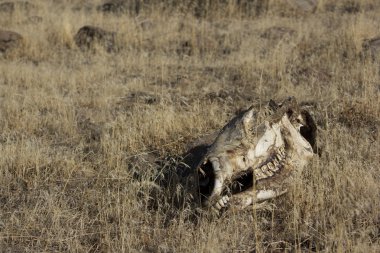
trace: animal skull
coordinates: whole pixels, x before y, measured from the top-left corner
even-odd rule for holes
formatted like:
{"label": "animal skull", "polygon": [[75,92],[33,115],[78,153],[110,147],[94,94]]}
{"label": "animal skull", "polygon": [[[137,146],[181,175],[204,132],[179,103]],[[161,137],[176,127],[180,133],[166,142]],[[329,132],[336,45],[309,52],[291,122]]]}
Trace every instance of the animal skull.
{"label": "animal skull", "polygon": [[289,97],[279,104],[271,100],[262,112],[258,112],[252,107],[241,113],[231,120],[221,131],[197,167],[202,204],[207,207],[212,207],[218,211],[229,204],[241,209],[246,207],[280,195],[286,192],[286,186],[291,179],[293,174],[302,170],[313,156],[315,148],[316,127],[313,119],[307,110],[300,108],[294,97]]}

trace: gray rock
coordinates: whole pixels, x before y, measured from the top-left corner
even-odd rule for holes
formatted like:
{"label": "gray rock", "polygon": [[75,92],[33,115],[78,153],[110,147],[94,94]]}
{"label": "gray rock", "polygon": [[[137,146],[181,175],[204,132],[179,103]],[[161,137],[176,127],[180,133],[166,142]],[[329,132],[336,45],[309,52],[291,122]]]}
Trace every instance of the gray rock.
{"label": "gray rock", "polygon": [[81,28],[80,28],[74,38],[76,45],[83,50],[87,50],[92,48],[97,44],[103,47],[107,52],[115,51],[116,48],[115,43],[116,37],[116,33],[114,32],[107,31],[101,28],[93,26],[85,26]]}
{"label": "gray rock", "polygon": [[80,3],[76,5],[71,9],[74,11],[79,11],[90,12],[94,9],[94,5],[92,3],[84,2],[85,3]]}
{"label": "gray rock", "polygon": [[3,2],[5,3],[1,3],[0,6],[0,12],[4,12],[11,13],[15,10],[15,4],[12,2]]}
{"label": "gray rock", "polygon": [[23,39],[23,37],[19,34],[15,32],[3,30],[0,30],[0,52],[4,53],[13,48],[20,46]]}
{"label": "gray rock", "polygon": [[363,49],[363,53],[365,56],[369,56],[372,57],[373,60],[380,60],[380,36],[370,39],[364,40],[363,44],[362,45]]}
{"label": "gray rock", "polygon": [[21,23],[26,25],[30,24],[34,24],[33,25],[41,23],[43,20],[43,18],[39,16],[31,16],[27,18]]}
{"label": "gray rock", "polygon": [[289,4],[296,8],[305,12],[314,12],[316,9],[318,5],[318,0],[287,0]]}
{"label": "gray rock", "polygon": [[123,14],[130,12],[130,13],[139,14],[141,7],[141,0],[133,0],[129,1],[123,0],[110,0],[98,6],[96,9],[100,12],[106,13]]}
{"label": "gray rock", "polygon": [[264,30],[264,31],[261,35],[261,37],[266,39],[273,40],[280,40],[284,38],[293,36],[296,32],[296,31],[290,28],[284,27],[274,26]]}
{"label": "gray rock", "polygon": [[26,1],[16,1],[12,2],[6,2],[0,3],[0,12],[11,13],[13,13],[16,9],[21,11],[25,11],[27,12],[35,8],[35,5],[32,4]]}

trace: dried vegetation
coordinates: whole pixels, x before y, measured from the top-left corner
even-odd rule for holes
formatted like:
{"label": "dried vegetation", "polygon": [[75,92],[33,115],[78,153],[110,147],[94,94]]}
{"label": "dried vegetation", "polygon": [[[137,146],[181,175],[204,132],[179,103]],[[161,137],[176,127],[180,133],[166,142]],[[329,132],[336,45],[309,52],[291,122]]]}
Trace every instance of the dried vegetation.
{"label": "dried vegetation", "polygon": [[[379,132],[380,102],[380,43],[380,4],[375,0],[272,1],[268,0],[218,1],[59,1],[38,0],[32,1],[0,1],[0,44],[0,252],[379,252],[380,202]],[[249,210],[239,213],[227,212],[218,219],[194,211],[194,207],[183,202],[183,189],[176,183],[182,175],[176,170],[189,143],[220,128],[238,111],[253,103],[259,105],[271,98],[279,100],[290,94],[309,105],[318,124],[319,134],[319,155],[312,164],[295,182],[289,194],[273,201],[266,210]],[[83,27],[95,29],[99,34],[88,38],[84,32],[76,34]],[[82,40],[85,46],[77,45]]]}

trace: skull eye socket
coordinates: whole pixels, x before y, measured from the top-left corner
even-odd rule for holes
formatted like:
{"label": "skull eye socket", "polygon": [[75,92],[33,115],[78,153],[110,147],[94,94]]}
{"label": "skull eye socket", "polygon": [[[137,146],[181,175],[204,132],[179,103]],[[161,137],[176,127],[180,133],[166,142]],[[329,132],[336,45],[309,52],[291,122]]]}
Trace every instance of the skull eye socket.
{"label": "skull eye socket", "polygon": [[290,109],[286,112],[287,114],[287,115],[289,118],[292,117],[293,113],[294,113],[292,109]]}
{"label": "skull eye socket", "polygon": [[198,170],[199,185],[199,189],[202,203],[207,197],[209,197],[210,196],[215,182],[215,176],[212,164],[209,160],[205,163],[201,167],[202,172]]}
{"label": "skull eye socket", "polygon": [[312,147],[314,152],[316,153],[317,149],[316,142],[316,134],[317,128],[315,123],[310,113],[305,110],[306,111],[302,111],[302,116],[305,120],[304,124],[300,127],[300,134],[310,143]]}

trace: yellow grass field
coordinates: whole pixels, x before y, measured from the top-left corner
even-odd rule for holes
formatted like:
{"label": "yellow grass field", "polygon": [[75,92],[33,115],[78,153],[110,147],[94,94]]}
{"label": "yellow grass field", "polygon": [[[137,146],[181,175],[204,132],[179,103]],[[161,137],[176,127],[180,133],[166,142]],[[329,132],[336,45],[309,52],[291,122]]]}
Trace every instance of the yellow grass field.
{"label": "yellow grass field", "polygon": [[[107,12],[99,7],[105,1],[57,0],[10,1],[0,0],[0,29],[17,32],[24,38],[18,45],[0,53],[0,252],[300,252],[380,252],[380,39],[378,45],[371,40],[380,36],[380,2],[376,0],[320,0],[313,9],[306,9],[295,3],[312,1],[268,0],[212,1],[140,0],[126,1],[119,12]],[[219,129],[240,110],[255,104],[260,105],[271,99],[279,101],[288,96],[295,96],[298,101],[308,104],[318,126],[318,155],[294,183],[288,194],[274,200],[264,210],[228,211],[218,218],[195,211],[193,205],[180,200],[187,199],[179,185],[160,184],[166,175],[173,174],[190,142]],[[88,24],[115,33],[112,48],[106,48],[100,40],[88,49],[78,47],[75,38],[77,31]],[[14,3],[13,9],[3,3]]]}

